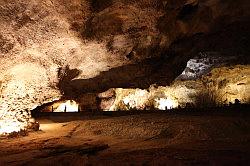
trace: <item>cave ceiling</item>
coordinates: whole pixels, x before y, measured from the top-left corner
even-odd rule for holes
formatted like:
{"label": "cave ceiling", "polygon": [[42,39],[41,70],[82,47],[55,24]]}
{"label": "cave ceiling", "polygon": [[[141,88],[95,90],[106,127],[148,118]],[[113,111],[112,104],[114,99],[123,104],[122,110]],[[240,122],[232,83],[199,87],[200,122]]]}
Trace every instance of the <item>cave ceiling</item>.
{"label": "cave ceiling", "polygon": [[201,51],[219,51],[223,56],[232,55],[242,55],[246,57],[249,52],[249,44],[250,14],[248,0],[229,1],[219,0],[141,0],[137,1],[121,0],[75,0],[71,1],[63,0],[0,0],[0,67],[1,107],[10,110],[16,109],[14,106],[20,109],[29,109],[44,102],[65,96],[76,96],[90,92],[101,92],[114,87],[146,88],[155,83],[163,85],[169,84],[185,69],[187,61]]}

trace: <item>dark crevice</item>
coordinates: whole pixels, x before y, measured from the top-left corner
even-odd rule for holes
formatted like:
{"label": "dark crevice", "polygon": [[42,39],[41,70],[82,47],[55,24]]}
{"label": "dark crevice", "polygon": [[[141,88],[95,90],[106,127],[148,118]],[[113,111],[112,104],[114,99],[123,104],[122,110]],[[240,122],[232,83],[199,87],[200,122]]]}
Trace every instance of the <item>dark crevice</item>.
{"label": "dark crevice", "polygon": [[186,6],[185,4],[179,13],[177,17],[178,19],[182,20],[189,19],[192,15],[196,13],[197,10],[198,12],[198,4],[196,5],[191,4],[187,4]]}

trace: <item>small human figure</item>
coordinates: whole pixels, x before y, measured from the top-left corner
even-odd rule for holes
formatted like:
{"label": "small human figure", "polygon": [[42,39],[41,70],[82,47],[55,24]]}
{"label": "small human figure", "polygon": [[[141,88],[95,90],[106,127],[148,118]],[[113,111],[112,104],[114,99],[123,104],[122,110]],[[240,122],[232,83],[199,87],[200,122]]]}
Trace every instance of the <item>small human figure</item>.
{"label": "small human figure", "polygon": [[229,106],[232,106],[234,104],[231,102],[229,102]]}
{"label": "small human figure", "polygon": [[239,105],[240,104],[240,100],[239,99],[235,99],[235,105]]}
{"label": "small human figure", "polygon": [[66,111],[66,105],[64,111],[65,113]]}

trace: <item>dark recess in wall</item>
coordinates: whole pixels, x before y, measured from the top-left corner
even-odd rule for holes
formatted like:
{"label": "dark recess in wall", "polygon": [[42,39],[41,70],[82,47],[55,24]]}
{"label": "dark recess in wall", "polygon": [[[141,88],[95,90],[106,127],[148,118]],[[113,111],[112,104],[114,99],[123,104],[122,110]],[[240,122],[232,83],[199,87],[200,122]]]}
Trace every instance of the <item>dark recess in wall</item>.
{"label": "dark recess in wall", "polygon": [[198,3],[197,5],[187,4],[186,6],[185,4],[179,13],[177,17],[177,18],[182,20],[189,19],[191,16],[192,18],[193,13],[194,15],[197,10],[198,12]]}
{"label": "dark recess in wall", "polygon": [[91,3],[91,7],[94,13],[95,12],[99,12],[103,10],[109,6],[112,5],[113,1],[114,0],[89,0],[90,5]]}

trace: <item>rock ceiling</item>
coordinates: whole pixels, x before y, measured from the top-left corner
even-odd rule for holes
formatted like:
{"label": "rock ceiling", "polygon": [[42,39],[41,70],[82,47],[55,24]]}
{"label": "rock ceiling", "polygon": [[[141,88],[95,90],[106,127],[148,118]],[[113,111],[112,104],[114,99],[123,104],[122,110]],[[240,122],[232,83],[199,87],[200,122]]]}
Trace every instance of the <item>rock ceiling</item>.
{"label": "rock ceiling", "polygon": [[248,0],[227,1],[219,0],[141,0],[137,1],[125,0],[12,0],[0,0],[0,7],[0,85],[1,89],[0,116],[6,111],[30,109],[37,105],[59,98],[63,95],[72,96],[87,92],[101,92],[113,87],[149,87],[152,83],[168,84],[178,76],[184,69],[187,61],[198,52],[203,50],[218,51],[225,55],[229,54],[244,55],[249,53],[249,43],[250,13]]}

